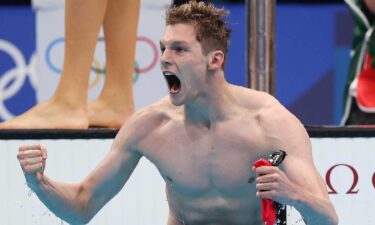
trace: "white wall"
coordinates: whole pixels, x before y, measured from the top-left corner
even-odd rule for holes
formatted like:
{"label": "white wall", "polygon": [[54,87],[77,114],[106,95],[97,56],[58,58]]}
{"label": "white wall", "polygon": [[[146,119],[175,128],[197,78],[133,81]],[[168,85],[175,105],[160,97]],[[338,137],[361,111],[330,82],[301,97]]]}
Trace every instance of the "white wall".
{"label": "white wall", "polygon": [[[52,215],[26,186],[23,175],[16,157],[18,146],[23,143],[29,143],[40,142],[46,146],[49,152],[47,164],[46,174],[55,179],[66,182],[73,182],[78,181],[87,175],[90,170],[96,165],[106,153],[110,146],[112,140],[39,140],[32,141],[0,140],[0,215],[0,225],[21,225],[30,224],[47,225],[62,224],[61,220]],[[331,167],[330,183],[338,194],[330,194],[340,219],[340,225],[346,225],[361,224],[366,225],[375,224],[375,218],[372,214],[375,208],[375,177],[375,138],[312,138],[314,160],[318,170],[324,179]],[[168,210],[164,186],[164,182],[154,166],[143,158],[128,182],[120,193],[105,206],[90,224],[111,225],[121,224],[138,225],[152,224],[157,225],[166,225]],[[301,217],[289,208],[288,213],[288,225],[303,225]],[[357,174],[358,182],[354,188],[352,194],[347,194],[353,183],[353,171]]]}

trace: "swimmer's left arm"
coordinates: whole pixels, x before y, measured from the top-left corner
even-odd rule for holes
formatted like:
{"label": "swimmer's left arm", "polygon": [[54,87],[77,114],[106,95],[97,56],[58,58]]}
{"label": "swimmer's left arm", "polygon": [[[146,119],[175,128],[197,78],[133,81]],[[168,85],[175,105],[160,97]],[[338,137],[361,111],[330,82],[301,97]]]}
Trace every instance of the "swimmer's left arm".
{"label": "swimmer's left arm", "polygon": [[295,207],[302,215],[307,225],[312,225],[316,224],[323,225],[334,225],[338,224],[338,219],[334,208],[328,196],[325,184],[314,165],[311,150],[311,145],[309,137],[305,129],[298,119],[282,108],[276,106],[276,110],[271,110],[272,115],[268,115],[264,121],[263,127],[264,127],[266,139],[269,144],[271,149],[284,149],[288,154],[281,166],[285,172],[276,167],[260,167],[256,169],[257,179],[257,195],[261,198],[268,198],[281,203]]}

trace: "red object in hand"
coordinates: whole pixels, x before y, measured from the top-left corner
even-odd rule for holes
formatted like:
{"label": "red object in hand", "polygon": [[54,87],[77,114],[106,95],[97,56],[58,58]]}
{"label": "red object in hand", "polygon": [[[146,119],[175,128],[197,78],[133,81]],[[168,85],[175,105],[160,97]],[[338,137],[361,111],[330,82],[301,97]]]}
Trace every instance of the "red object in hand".
{"label": "red object in hand", "polygon": [[372,67],[371,63],[374,57],[367,53],[365,57],[364,67],[363,68],[358,77],[357,90],[357,101],[361,109],[366,112],[375,112],[375,68]]}
{"label": "red object in hand", "polygon": [[[261,199],[261,206],[262,214],[261,216],[262,220],[265,224],[266,225],[274,225],[274,224],[276,220],[276,214],[275,210],[274,201],[269,199]],[[260,159],[253,163],[253,167],[257,168],[263,166],[272,166],[272,164],[267,160],[263,158],[260,158]]]}

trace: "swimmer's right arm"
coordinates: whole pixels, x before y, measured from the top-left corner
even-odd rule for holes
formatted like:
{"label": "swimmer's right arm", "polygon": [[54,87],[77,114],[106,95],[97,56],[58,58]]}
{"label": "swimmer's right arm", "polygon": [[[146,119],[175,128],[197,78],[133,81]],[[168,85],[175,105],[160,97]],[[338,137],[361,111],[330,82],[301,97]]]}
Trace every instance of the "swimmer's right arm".
{"label": "swimmer's right arm", "polygon": [[157,112],[150,107],[144,110],[138,110],[122,127],[116,137],[109,152],[101,162],[84,180],[77,184],[69,184],[57,182],[47,177],[44,173],[44,169],[46,164],[47,152],[41,145],[26,145],[19,148],[18,157],[26,178],[28,186],[35,192],[40,200],[54,213],[59,217],[71,224],[83,224],[88,223],[101,208],[113,197],[120,191],[134,170],[142,155],[138,149],[142,141],[162,124],[163,118],[158,111]]}
{"label": "swimmer's right arm", "polygon": [[99,165],[81,182],[77,184],[68,184],[54,181],[46,176],[43,171],[45,167],[47,156],[47,152],[41,145],[24,145],[19,148],[18,157],[28,185],[36,194],[41,201],[56,215],[71,224],[83,224],[88,223],[101,208],[115,195],[119,192],[130,176],[139,161],[140,157],[137,153],[127,152],[122,151],[116,148],[117,143],[115,142],[111,150]]}
{"label": "swimmer's right arm", "polygon": [[48,178],[44,173],[47,156],[47,150],[39,144],[34,144],[30,145],[24,145],[20,147],[17,157],[26,179],[27,184],[36,194],[43,203],[55,214],[65,220],[69,217],[72,220],[68,222],[78,221],[79,219],[75,218],[74,211],[78,211],[78,205],[75,200],[74,196],[76,196],[79,191],[79,185],[59,183]]}
{"label": "swimmer's right arm", "polygon": [[109,152],[102,161],[84,180],[77,184],[68,184],[54,181],[44,174],[47,156],[47,151],[39,144],[21,146],[19,149],[18,158],[26,179],[28,185],[36,194],[41,201],[56,215],[69,223],[76,224],[81,224],[88,223],[101,208],[113,197],[120,191],[132,173],[141,158],[141,154],[133,148],[135,140],[140,140],[140,134],[136,131],[141,130],[138,125],[145,120],[137,120],[136,123],[129,122],[129,125],[121,129],[114,141]]}

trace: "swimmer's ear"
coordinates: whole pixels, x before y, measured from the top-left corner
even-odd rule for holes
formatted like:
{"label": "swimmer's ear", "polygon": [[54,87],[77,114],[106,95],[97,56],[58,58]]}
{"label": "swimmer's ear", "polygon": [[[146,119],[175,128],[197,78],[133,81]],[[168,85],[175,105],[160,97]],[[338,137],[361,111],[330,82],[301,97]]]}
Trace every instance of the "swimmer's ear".
{"label": "swimmer's ear", "polygon": [[208,61],[209,59],[208,65],[208,69],[213,70],[221,68],[224,62],[225,56],[223,51],[219,50],[212,50],[208,55]]}

